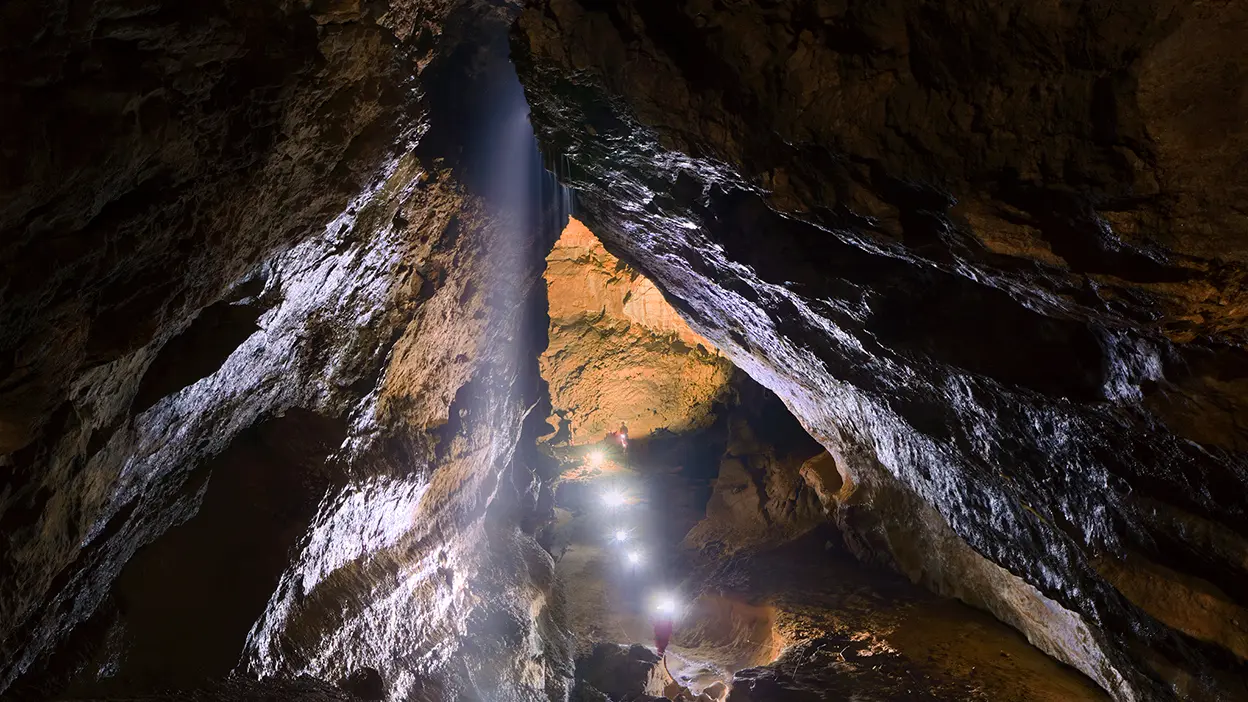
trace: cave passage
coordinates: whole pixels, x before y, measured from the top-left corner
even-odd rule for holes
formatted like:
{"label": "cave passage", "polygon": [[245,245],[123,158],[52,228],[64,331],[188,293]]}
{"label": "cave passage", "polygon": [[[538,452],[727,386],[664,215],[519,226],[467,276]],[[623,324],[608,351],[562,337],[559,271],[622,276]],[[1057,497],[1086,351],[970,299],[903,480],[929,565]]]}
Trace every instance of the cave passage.
{"label": "cave passage", "polygon": [[1239,702],[1248,698],[1248,1],[1088,0],[370,0],[8,0],[0,12],[0,700],[234,702],[1085,702]]}
{"label": "cave passage", "polygon": [[[804,430],[779,399],[738,370],[686,324],[650,281],[610,254],[584,224],[573,217],[547,257],[546,277],[550,327],[540,366],[551,393],[550,433],[541,439],[541,449],[561,467],[554,489],[555,520],[539,537],[556,562],[555,570],[567,601],[567,620],[576,638],[576,694],[624,699],[641,692],[672,700],[723,701],[732,692],[734,680],[757,687],[756,676],[796,695],[801,690],[898,695],[897,699],[1103,699],[1093,683],[1074,670],[1054,662],[1005,625],[963,603],[935,596],[877,564],[868,547],[840,533],[855,508],[853,478]],[[675,632],[663,663],[657,663],[656,636],[669,620]],[[862,660],[873,664],[836,680],[826,668]]]}

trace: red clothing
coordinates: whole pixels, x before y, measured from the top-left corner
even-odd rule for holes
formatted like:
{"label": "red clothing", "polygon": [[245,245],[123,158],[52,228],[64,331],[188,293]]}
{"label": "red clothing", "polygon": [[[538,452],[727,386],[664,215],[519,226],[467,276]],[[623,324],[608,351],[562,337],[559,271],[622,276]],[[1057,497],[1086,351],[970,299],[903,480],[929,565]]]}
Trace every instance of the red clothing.
{"label": "red clothing", "polygon": [[670,641],[673,631],[673,621],[669,618],[659,618],[653,622],[655,641],[658,653],[662,656]]}

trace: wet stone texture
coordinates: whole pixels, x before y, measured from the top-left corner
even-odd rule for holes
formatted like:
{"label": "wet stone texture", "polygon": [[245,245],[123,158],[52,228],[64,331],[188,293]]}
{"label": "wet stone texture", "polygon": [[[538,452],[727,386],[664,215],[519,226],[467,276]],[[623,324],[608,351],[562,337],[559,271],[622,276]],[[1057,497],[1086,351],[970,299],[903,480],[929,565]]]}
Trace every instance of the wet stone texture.
{"label": "wet stone texture", "polygon": [[992,3],[975,0],[769,3],[542,0],[523,12],[512,43],[543,147],[567,160],[565,180],[579,189],[579,215],[612,253],[650,278],[698,332],[755,379],[775,392],[834,457],[845,490],[825,491],[825,506],[859,556],[891,564],[914,580],[988,611],[1119,699],[1240,699],[1246,697],[1244,656],[1248,469],[1243,455],[1243,260],[1248,247],[1248,221],[1242,214],[1245,180],[1235,172],[1248,138],[1242,94],[1248,12],[1237,3],[1165,2],[1077,4]]}
{"label": "wet stone texture", "polygon": [[[521,92],[506,61],[506,13],[492,2],[168,3],[13,3],[0,10],[0,98],[6,119],[0,186],[0,695],[8,699],[174,697],[188,699],[335,699],[334,694],[286,689],[278,679],[309,674],[361,697],[456,698],[527,701],[557,697],[571,679],[571,659],[555,621],[550,559],[530,535],[540,514],[541,470],[526,450],[537,430],[530,411],[542,398],[536,361],[545,331],[539,270],[562,223],[545,204],[559,202],[525,127]],[[484,154],[499,153],[523,198],[498,196]],[[219,682],[232,672],[264,683]]]}
{"label": "wet stone texture", "polygon": [[[908,546],[905,529],[888,531],[893,524],[905,524],[905,512],[882,514],[882,505],[862,502],[866,493],[844,477],[836,460],[807,435],[775,395],[739,376],[708,429],[633,440],[627,454],[610,441],[569,451],[550,446],[566,465],[555,491],[557,521],[548,533],[558,586],[567,597],[565,623],[574,635],[578,654],[572,700],[633,700],[646,689],[676,701],[723,702],[730,682],[736,695],[759,700],[826,699],[897,699],[1094,702],[1106,697],[1089,678],[1049,657],[1008,626],[954,599],[937,596],[882,566],[883,557]],[[651,621],[654,591],[670,591],[680,610],[664,670],[656,670]],[[981,580],[990,564],[970,553],[977,561],[949,563],[945,585],[968,594],[993,588]],[[870,525],[897,539],[895,544],[862,541]],[[623,503],[604,510],[603,495],[619,491]],[[634,350],[632,358],[644,365],[651,350]],[[623,527],[628,540],[614,544],[609,537]],[[1036,617],[1053,619],[1060,613],[1039,611]],[[695,416],[699,408],[688,404],[683,411]],[[888,523],[864,523],[886,516]]]}
{"label": "wet stone texture", "polygon": [[[1013,639],[1010,666],[951,651],[950,633],[1004,643],[1003,623],[1119,700],[1248,700],[1248,399],[1245,312],[1248,7],[1210,0],[1068,3],[973,0],[463,0],[321,1],[52,0],[0,6],[0,642],[0,695],[8,699],[368,699],[526,701],[604,698],[577,662],[554,560],[533,535],[553,517],[553,467],[535,447],[553,413],[573,442],[627,420],[654,434],[699,429],[714,438],[710,472],[676,500],[708,506],[671,530],[709,559],[704,605],[728,633],[690,627],[684,646],[707,651],[741,633],[766,642],[723,664],[739,672],[732,700],[817,699],[840,693],[896,699],[1010,698],[1009,679],[1046,681],[1051,699],[1096,699],[1082,679]],[[825,450],[787,450],[714,412],[729,360],[776,394]],[[592,406],[567,387],[545,388],[538,362],[553,329],[545,366],[607,393],[607,369],[640,342],[659,358],[615,407]],[[577,213],[596,235],[546,259],[565,224],[569,199],[541,170],[543,159],[579,190]],[[850,588],[863,560],[906,576]],[[980,621],[923,594],[915,583],[986,612]],[[595,278],[559,277],[563,262],[593,263]],[[648,676],[630,695],[649,699],[650,657],[626,649]],[[582,290],[549,302],[546,284]]]}

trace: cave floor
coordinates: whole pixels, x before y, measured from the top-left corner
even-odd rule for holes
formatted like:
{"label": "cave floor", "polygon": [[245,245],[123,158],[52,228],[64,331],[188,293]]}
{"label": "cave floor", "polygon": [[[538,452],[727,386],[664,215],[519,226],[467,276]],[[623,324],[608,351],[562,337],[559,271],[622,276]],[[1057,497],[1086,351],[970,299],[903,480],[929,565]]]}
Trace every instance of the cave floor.
{"label": "cave floor", "polygon": [[[1051,659],[999,621],[956,600],[938,597],[893,573],[862,564],[841,548],[836,532],[819,530],[789,543],[719,558],[682,547],[681,537],[698,518],[703,482],[674,471],[608,465],[604,470],[576,470],[560,495],[556,570],[567,596],[569,625],[583,651],[596,642],[653,644],[648,611],[654,591],[678,591],[685,604],[669,656],[670,672],[695,691],[746,668],[774,664],[768,672],[793,689],[866,693],[873,699],[989,700],[997,702],[1106,700],[1106,695],[1082,674]],[[613,511],[599,504],[599,495],[626,485],[630,501]],[[624,556],[630,550],[643,552],[644,564],[630,567]],[[630,538],[623,545],[610,542],[617,529],[627,530]],[[746,699],[788,699],[755,695]]]}

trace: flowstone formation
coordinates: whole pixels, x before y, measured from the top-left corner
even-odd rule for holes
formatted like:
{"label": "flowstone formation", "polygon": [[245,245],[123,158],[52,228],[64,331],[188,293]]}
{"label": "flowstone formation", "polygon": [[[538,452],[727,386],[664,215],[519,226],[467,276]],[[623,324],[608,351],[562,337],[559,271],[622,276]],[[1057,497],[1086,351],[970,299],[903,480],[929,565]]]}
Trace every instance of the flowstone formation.
{"label": "flowstone formation", "polygon": [[579,215],[612,253],[647,276],[714,347],[780,397],[832,455],[851,489],[824,502],[859,556],[889,564],[929,587],[985,609],[1122,700],[1244,698],[1248,529],[1243,430],[1243,267],[1248,225],[1239,205],[1248,186],[1236,169],[1248,144],[1243,86],[1248,9],[1233,3],[1165,2],[1037,5],[1023,2],[722,2],[541,0],[524,11],[512,38],[540,142],[568,162],[565,180],[578,190]]}
{"label": "flowstone formation", "polygon": [[705,428],[713,421],[713,404],[724,396],[734,368],[709,343],[692,331],[651,282],[613,257],[581,222],[572,218],[547,258],[546,278],[550,320],[549,344],[541,359],[542,376],[548,381],[555,415],[550,421],[560,429],[550,440],[578,444],[596,442],[625,424],[631,438],[645,437],[659,429],[678,434]]}

